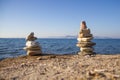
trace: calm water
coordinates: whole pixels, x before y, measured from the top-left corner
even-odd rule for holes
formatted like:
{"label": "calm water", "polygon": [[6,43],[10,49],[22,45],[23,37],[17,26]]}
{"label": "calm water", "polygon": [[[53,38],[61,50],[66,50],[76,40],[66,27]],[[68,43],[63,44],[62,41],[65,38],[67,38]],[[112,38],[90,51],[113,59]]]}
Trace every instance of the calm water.
{"label": "calm water", "polygon": [[[42,51],[45,53],[54,54],[73,54],[78,52],[79,50],[78,46],[77,48],[76,46],[77,40],[75,39],[38,39],[37,41],[39,42],[42,47]],[[16,39],[12,38],[9,39],[5,38],[6,39],[1,38],[0,41],[0,59],[10,57],[15,57],[19,55],[26,55],[26,51],[23,50],[23,47],[25,47],[25,39],[21,39],[17,38]],[[120,39],[94,39],[93,42],[96,42],[96,46],[94,46],[95,50],[96,53],[101,54],[120,54]]]}

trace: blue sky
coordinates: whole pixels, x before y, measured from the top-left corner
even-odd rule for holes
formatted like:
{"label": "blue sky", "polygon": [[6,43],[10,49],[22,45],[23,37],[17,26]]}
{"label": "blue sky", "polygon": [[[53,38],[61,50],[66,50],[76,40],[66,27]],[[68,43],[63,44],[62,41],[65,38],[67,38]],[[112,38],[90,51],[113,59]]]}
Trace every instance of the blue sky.
{"label": "blue sky", "polygon": [[85,20],[87,24],[88,28],[90,28],[93,35],[96,36],[111,37],[116,38],[120,38],[120,0],[0,0],[0,38],[4,38],[3,37],[7,38],[12,38],[19,37],[17,38],[26,37],[30,32],[34,32],[36,36],[41,38],[48,37],[64,36],[69,35],[73,35],[73,36],[78,34],[80,26],[80,22],[83,20]]}

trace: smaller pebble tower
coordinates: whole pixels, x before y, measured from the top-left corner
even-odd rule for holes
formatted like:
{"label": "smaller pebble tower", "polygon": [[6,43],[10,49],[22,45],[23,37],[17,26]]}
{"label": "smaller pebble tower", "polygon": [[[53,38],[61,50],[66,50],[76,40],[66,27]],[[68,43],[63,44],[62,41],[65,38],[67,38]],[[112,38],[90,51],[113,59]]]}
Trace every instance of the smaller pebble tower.
{"label": "smaller pebble tower", "polygon": [[27,43],[26,41],[26,47],[24,47],[24,51],[25,49],[27,51],[27,55],[33,56],[36,55],[42,54],[41,46],[40,46],[38,42],[34,41],[38,38],[36,37],[34,37],[34,33],[32,31],[29,36],[28,34],[28,37],[26,39]]}

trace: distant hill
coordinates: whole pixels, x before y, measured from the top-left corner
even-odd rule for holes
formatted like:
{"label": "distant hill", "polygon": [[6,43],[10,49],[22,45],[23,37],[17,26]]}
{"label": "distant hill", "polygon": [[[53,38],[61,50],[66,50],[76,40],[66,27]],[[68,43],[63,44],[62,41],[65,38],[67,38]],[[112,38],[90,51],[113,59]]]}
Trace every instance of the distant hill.
{"label": "distant hill", "polygon": [[106,37],[100,36],[94,36],[94,39],[115,39],[111,37]]}
{"label": "distant hill", "polygon": [[[72,39],[76,39],[77,37],[77,35],[68,35],[64,36],[51,36],[47,38],[59,38]],[[120,39],[120,38],[114,38],[110,37],[98,36],[93,36],[95,40],[96,39]]]}
{"label": "distant hill", "polygon": [[66,36],[64,37],[66,38],[77,38],[77,36],[68,35]]}

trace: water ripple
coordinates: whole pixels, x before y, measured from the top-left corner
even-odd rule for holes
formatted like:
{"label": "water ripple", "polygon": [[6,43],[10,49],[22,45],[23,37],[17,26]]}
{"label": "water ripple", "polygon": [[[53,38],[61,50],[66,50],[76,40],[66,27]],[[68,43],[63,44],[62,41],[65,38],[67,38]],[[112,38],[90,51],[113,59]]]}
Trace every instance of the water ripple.
{"label": "water ripple", "polygon": [[[76,47],[77,40],[75,39],[38,39],[37,41],[39,42],[42,47],[42,51],[45,53],[52,54],[71,54],[76,53],[80,50],[78,49],[80,48]],[[0,59],[3,58],[10,57],[14,57],[20,55],[26,55],[26,51],[23,50],[24,45],[25,47],[25,41],[26,43],[25,39],[19,39],[19,38],[14,39],[10,38],[12,39],[0,39]],[[96,46],[94,46],[95,50],[96,53],[103,54],[115,54],[120,53],[120,39],[96,39],[92,41],[95,42],[96,42]]]}

